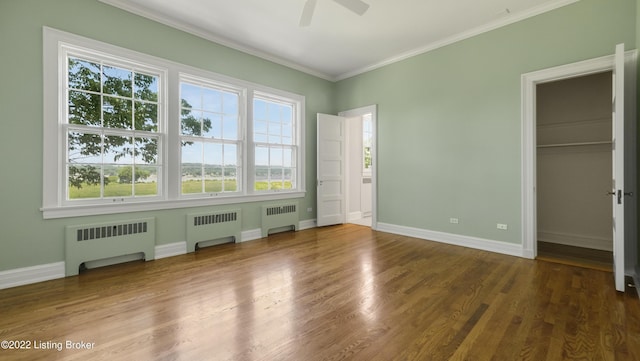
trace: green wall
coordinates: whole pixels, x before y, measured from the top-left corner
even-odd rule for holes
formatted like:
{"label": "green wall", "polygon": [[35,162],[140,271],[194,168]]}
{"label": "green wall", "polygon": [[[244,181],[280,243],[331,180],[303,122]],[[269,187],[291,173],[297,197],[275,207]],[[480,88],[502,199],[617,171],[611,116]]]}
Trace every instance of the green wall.
{"label": "green wall", "polygon": [[[612,54],[616,43],[625,42],[630,49],[636,47],[636,0],[583,0],[576,3],[358,76],[338,82],[335,94],[338,109],[348,109],[369,104],[378,104],[378,198],[380,222],[521,244],[521,74],[586,59]],[[508,223],[508,231],[497,230],[496,223]],[[459,224],[449,224],[449,217],[459,218]]]}
{"label": "green wall", "polygon": [[[306,96],[306,180],[307,196],[300,200],[300,216],[302,220],[315,218],[315,213],[306,211],[309,206],[315,210],[315,113],[333,111],[331,95],[334,84],[330,82],[224,47],[93,0],[0,0],[0,113],[3,129],[0,135],[0,168],[2,172],[0,196],[1,211],[0,224],[0,271],[62,261],[64,257],[64,226],[124,219],[122,215],[97,216],[51,220],[43,220],[40,209],[42,205],[43,131],[42,27],[46,26],[215,72]],[[127,218],[157,216],[157,245],[185,241],[185,215],[194,209],[177,209],[123,215]],[[243,228],[247,230],[260,228],[259,203],[241,204],[243,212]]]}
{"label": "green wall", "polygon": [[[0,118],[3,125],[0,140],[2,178],[0,192],[0,271],[62,261],[64,257],[64,225],[120,220],[124,215],[116,215],[44,220],[40,211],[42,196],[42,26],[48,26],[178,62],[306,96],[306,197],[301,200],[301,219],[315,219],[315,113],[350,109],[372,104],[378,104],[378,201],[380,222],[496,240],[516,244],[521,243],[521,154],[520,75],[527,72],[610,54],[616,43],[625,42],[628,48],[640,46],[640,31],[636,25],[640,18],[635,0],[586,0],[348,79],[333,83],[230,49],[103,4],[95,0],[0,0]],[[123,217],[157,217],[158,245],[184,241],[185,215],[193,209],[176,209],[153,212],[141,212]],[[259,228],[259,204],[241,204],[245,230]],[[497,231],[496,222],[509,224],[508,231]],[[450,217],[460,218],[458,225],[448,223]]]}

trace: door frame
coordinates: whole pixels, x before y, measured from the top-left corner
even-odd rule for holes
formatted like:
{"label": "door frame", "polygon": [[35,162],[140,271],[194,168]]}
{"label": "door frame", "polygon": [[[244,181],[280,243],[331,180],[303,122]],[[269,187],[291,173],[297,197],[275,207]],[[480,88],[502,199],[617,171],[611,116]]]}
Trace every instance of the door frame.
{"label": "door frame", "polygon": [[[615,54],[527,73],[521,76],[522,132],[522,191],[521,195],[522,209],[522,233],[523,257],[534,259],[537,255],[537,222],[536,169],[537,165],[536,146],[536,86],[543,83],[600,73],[613,70],[615,63]],[[625,159],[625,181],[627,189],[633,190],[635,195],[636,181],[636,149],[635,135],[636,129],[635,86],[637,50],[625,51],[625,98],[634,100],[625,102],[625,144],[625,155],[630,154]],[[624,202],[629,204],[632,212],[625,212],[625,238],[629,240],[636,240],[637,228],[635,218],[637,214],[637,202],[635,196]],[[625,273],[630,274],[636,273],[633,269],[637,263],[637,242],[625,242]],[[632,141],[626,141],[630,136]]]}
{"label": "door frame", "polygon": [[[361,117],[366,114],[371,113],[372,115],[372,147],[371,151],[372,159],[371,180],[372,180],[371,186],[372,190],[372,212],[371,216],[372,220],[371,228],[376,231],[377,227],[377,104],[362,107],[340,112],[338,115],[347,118],[347,119],[355,117]],[[347,184],[352,181],[346,173],[346,182]],[[348,205],[349,199],[348,194],[345,194],[348,210]],[[347,144],[351,138],[347,131]],[[349,149],[348,145],[344,148]]]}

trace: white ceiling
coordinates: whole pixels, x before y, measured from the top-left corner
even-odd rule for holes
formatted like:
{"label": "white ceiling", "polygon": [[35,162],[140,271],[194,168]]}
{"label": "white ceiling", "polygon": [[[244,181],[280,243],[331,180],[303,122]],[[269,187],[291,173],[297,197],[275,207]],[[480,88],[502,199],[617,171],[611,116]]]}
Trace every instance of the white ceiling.
{"label": "white ceiling", "polygon": [[101,0],[106,3],[236,49],[330,80],[339,80],[467,38],[471,36],[570,4],[580,0],[363,0],[371,6],[363,16],[358,16],[332,0],[319,0],[309,27],[298,26],[305,0]]}

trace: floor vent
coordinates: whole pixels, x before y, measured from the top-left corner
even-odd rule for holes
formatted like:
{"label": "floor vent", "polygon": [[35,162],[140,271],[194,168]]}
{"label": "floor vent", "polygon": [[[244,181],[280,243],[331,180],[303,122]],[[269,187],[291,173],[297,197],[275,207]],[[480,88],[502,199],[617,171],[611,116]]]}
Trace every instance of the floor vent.
{"label": "floor vent", "polygon": [[226,211],[211,212],[196,214],[187,214],[187,252],[194,252],[197,244],[206,242],[207,245],[212,245],[233,242],[240,242],[242,229],[241,214],[241,210],[224,210]]}
{"label": "floor vent", "polygon": [[277,228],[290,227],[292,226],[294,230],[298,229],[299,218],[298,211],[298,206],[297,202],[289,202],[285,204],[274,204],[264,205],[262,208],[262,213],[261,217],[262,225],[261,229],[262,237],[268,237],[269,231]]}
{"label": "floor vent", "polygon": [[87,262],[139,253],[143,253],[146,260],[151,260],[155,258],[155,218],[149,218],[132,221],[124,221],[113,223],[108,223],[85,225],[69,226],[65,227],[65,272],[66,276],[78,275],[80,264]]}

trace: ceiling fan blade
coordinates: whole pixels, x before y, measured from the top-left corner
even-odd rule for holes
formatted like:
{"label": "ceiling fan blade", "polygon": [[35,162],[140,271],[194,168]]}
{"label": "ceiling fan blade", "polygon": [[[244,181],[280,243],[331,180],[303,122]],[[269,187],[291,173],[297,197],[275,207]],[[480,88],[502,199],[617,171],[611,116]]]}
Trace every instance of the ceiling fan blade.
{"label": "ceiling fan blade", "polygon": [[359,15],[363,15],[368,9],[370,5],[360,0],[333,0],[336,2]]}
{"label": "ceiling fan blade", "polygon": [[299,25],[302,27],[305,27],[310,25],[313,14],[316,6],[317,0],[307,0],[303,9],[302,15],[301,16]]}

